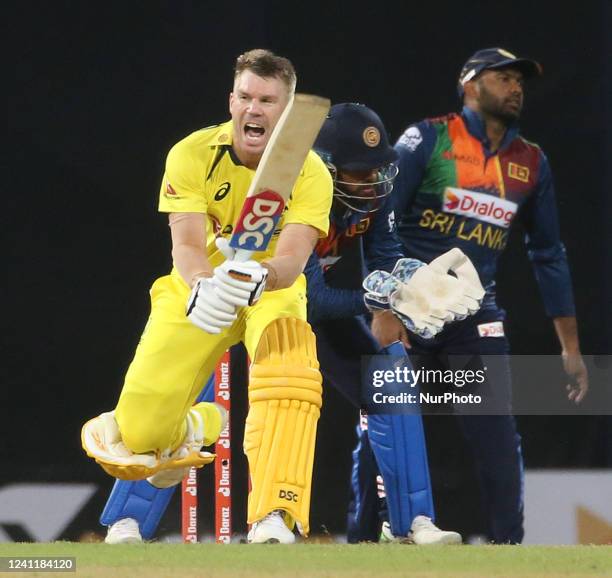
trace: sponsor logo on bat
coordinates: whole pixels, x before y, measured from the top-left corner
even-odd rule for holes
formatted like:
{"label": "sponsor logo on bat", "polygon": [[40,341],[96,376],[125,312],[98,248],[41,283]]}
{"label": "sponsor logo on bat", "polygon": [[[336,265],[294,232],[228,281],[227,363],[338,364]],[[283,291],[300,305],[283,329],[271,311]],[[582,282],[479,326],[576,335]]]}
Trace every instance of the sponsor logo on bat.
{"label": "sponsor logo on bat", "polygon": [[282,197],[274,191],[267,189],[255,195],[246,198],[244,206],[230,243],[232,247],[254,251],[265,248],[283,211],[285,203]]}

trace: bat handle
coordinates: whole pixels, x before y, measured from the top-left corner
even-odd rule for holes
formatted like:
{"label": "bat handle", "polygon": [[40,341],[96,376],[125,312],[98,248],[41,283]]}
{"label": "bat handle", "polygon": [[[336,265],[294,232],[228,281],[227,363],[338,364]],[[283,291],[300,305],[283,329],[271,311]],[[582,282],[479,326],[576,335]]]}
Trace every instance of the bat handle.
{"label": "bat handle", "polygon": [[237,249],[235,254],[234,256],[234,260],[240,262],[244,262],[250,259],[253,253],[254,252],[249,250],[243,249]]}

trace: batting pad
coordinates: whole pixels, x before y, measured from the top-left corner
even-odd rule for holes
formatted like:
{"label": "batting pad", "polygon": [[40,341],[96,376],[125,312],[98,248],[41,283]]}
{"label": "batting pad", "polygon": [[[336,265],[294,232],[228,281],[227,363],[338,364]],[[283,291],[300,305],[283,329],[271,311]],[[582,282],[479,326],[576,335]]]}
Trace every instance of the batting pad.
{"label": "batting pad", "polygon": [[293,318],[276,319],[266,327],[259,342],[250,372],[249,389],[249,410],[245,426],[244,449],[248,459],[251,479],[251,489],[248,502],[248,523],[252,524],[276,509],[283,510],[299,523],[304,534],[308,535],[312,474],[317,423],[322,403],[322,380],[316,355],[315,337],[308,322]]}
{"label": "batting pad", "polygon": [[201,467],[213,461],[216,455],[200,451],[196,448],[188,448],[178,457],[171,457],[162,461],[158,453],[134,454],[123,444],[116,420],[113,412],[106,412],[86,422],[81,431],[81,437],[82,445],[88,456],[93,458],[109,475],[118,479],[132,481],[140,480],[150,477],[163,470],[177,469],[189,467]]}
{"label": "batting pad", "polygon": [[[163,489],[157,488],[145,480],[135,481],[118,480],[117,478],[100,518],[100,523],[105,526],[110,526],[120,520],[128,517],[135,519],[138,523],[141,535],[146,540],[152,539],[178,485]],[[196,401],[214,402],[214,372],[210,377]]]}

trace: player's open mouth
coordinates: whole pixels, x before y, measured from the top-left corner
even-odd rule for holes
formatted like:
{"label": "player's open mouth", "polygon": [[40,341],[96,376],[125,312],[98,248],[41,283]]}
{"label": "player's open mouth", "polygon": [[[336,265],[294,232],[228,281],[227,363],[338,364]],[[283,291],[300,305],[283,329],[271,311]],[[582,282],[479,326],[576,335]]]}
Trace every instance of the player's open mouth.
{"label": "player's open mouth", "polygon": [[244,125],[244,132],[246,137],[248,141],[257,142],[261,141],[265,133],[264,127],[256,123],[249,122]]}

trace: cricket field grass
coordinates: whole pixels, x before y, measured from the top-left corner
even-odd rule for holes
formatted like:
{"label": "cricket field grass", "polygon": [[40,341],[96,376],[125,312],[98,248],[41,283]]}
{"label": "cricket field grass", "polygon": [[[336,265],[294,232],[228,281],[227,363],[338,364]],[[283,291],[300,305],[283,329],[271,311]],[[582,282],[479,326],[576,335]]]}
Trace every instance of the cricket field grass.
{"label": "cricket field grass", "polygon": [[150,578],[167,577],[188,578],[269,578],[273,577],[302,578],[370,577],[379,578],[407,576],[413,578],[457,577],[462,578],[516,577],[543,578],[612,576],[612,546],[468,546],[422,547],[399,545],[298,544],[293,546],[269,545],[264,546],[200,544],[193,545],[160,543],[132,545],[113,545],[82,543],[57,542],[53,543],[1,543],[2,570],[7,564],[6,558],[57,557],[75,557],[76,572],[44,572],[31,570],[11,573],[20,576],[54,576]]}

